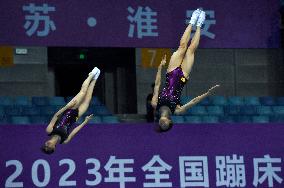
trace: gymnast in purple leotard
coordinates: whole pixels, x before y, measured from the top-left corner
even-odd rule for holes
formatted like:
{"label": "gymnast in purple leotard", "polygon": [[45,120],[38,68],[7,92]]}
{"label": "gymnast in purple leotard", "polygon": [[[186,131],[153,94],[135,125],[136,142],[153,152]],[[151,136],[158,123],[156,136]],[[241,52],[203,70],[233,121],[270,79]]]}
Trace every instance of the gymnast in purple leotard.
{"label": "gymnast in purple leotard", "polygon": [[168,106],[171,111],[172,114],[174,114],[175,110],[177,105],[180,105],[180,99],[181,93],[185,84],[187,80],[184,76],[182,70],[183,69],[179,66],[170,72],[166,73],[166,79],[165,86],[161,92],[160,93],[158,99],[158,103],[156,109],[157,111],[160,107],[164,106]]}
{"label": "gymnast in purple leotard", "polygon": [[62,115],[59,116],[53,128],[52,132],[48,134],[49,136],[56,135],[60,136],[60,143],[62,144],[67,139],[70,132],[71,128],[73,128],[74,123],[77,121],[78,117],[78,108],[74,109],[70,108],[72,109],[68,109],[63,112]]}
{"label": "gymnast in purple leotard", "polygon": [[[186,104],[181,105],[180,99],[183,88],[187,81],[193,65],[194,61],[194,53],[198,46],[200,38],[201,27],[204,22],[205,18],[205,12],[198,9],[193,12],[190,22],[183,35],[180,41],[180,44],[178,50],[174,52],[171,58],[167,69],[165,86],[160,93],[159,91],[161,83],[161,72],[162,68],[166,63],[166,55],[162,60],[157,72],[153,96],[151,103],[155,111],[156,115],[156,119],[159,123],[159,131],[167,131],[172,127],[173,123],[171,119],[171,115],[178,115],[183,113],[209,95],[216,89],[219,85],[214,86],[205,93],[193,99]],[[196,31],[191,41],[191,44],[187,48],[187,44],[189,41],[192,28],[195,23],[197,27]]]}
{"label": "gymnast in purple leotard", "polygon": [[74,123],[86,112],[89,106],[91,100],[94,87],[97,80],[100,74],[100,71],[96,66],[89,74],[87,78],[83,83],[80,91],[70,102],[56,113],[53,117],[46,129],[46,131],[50,137],[50,138],[41,148],[44,153],[49,154],[54,153],[55,149],[57,143],[63,144],[67,144],[77,133],[81,128],[87,124],[89,120],[94,116],[92,115],[86,116],[85,120],[79,125],[76,127],[74,127]]}

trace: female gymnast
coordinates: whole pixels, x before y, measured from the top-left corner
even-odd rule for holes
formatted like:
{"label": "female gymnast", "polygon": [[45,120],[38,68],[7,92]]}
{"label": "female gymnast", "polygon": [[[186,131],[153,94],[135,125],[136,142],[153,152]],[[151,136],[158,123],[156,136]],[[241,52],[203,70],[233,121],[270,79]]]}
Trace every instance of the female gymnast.
{"label": "female gymnast", "polygon": [[[205,20],[205,12],[198,9],[193,12],[193,13],[190,21],[180,41],[180,45],[176,52],[172,55],[167,69],[166,80],[165,86],[159,94],[159,90],[161,83],[161,72],[162,68],[166,63],[166,57],[165,55],[158,68],[155,82],[155,86],[153,96],[151,103],[155,111],[157,118],[159,122],[159,131],[166,131],[170,129],[173,124],[171,118],[172,113],[178,115],[184,113],[190,108],[212,93],[219,85],[214,86],[205,93],[193,99],[186,104],[181,106],[180,102],[180,98],[182,90],[189,77],[194,61],[194,53],[198,46],[200,38],[201,27]],[[197,27],[196,32],[188,48],[187,49],[187,44],[189,41],[192,28],[195,23]]]}
{"label": "female gymnast", "polygon": [[70,132],[70,130],[75,122],[86,112],[89,106],[91,100],[94,87],[97,80],[100,74],[100,71],[96,66],[89,74],[87,78],[83,83],[80,92],[65,106],[61,109],[54,115],[46,129],[46,131],[50,137],[50,138],[41,148],[44,153],[48,154],[52,154],[55,150],[56,144],[58,143],[63,144],[61,143],[67,144],[78,132],[83,126],[87,124],[89,120],[93,117],[93,114],[86,116],[84,121]]}

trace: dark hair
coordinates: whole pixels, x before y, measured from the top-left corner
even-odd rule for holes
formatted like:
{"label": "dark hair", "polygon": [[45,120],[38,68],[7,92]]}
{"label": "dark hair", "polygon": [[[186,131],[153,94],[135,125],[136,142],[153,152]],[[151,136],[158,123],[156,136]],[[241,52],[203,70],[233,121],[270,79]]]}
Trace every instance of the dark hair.
{"label": "dark hair", "polygon": [[169,125],[170,126],[166,129],[162,129],[158,123],[156,124],[155,129],[156,132],[161,133],[169,131],[173,126],[173,125],[172,121]]}
{"label": "dark hair", "polygon": [[55,150],[54,149],[49,147],[45,145],[41,147],[41,151],[46,154],[50,154],[54,153]]}
{"label": "dark hair", "polygon": [[[169,107],[167,106],[161,106],[159,109],[157,115],[156,113],[156,118],[157,126],[155,128],[156,132],[166,132],[170,130],[173,126],[173,121],[172,123],[171,117],[172,113]],[[159,121],[163,112],[164,114],[165,112],[167,113],[166,117],[170,120],[171,120],[167,129],[162,129],[159,123]]]}

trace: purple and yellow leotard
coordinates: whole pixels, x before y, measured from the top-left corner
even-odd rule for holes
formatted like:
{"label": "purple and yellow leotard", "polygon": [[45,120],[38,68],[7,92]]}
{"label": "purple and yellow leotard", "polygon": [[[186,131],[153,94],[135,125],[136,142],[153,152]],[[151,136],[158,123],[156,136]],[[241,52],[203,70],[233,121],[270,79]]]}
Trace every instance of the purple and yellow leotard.
{"label": "purple and yellow leotard", "polygon": [[49,135],[49,136],[54,135],[59,135],[61,138],[61,142],[59,143],[63,143],[68,137],[70,132],[69,132],[73,124],[77,121],[78,115],[78,109],[66,109],[58,119],[55,124],[53,128],[53,130]]}
{"label": "purple and yellow leotard", "polygon": [[180,66],[178,67],[172,71],[167,73],[166,75],[166,79],[165,86],[161,92],[160,93],[158,99],[158,103],[156,109],[157,112],[161,106],[168,106],[173,114],[174,114],[176,107],[176,106],[180,104],[180,99],[181,93],[185,84],[187,81],[187,79],[185,78],[181,67]]}

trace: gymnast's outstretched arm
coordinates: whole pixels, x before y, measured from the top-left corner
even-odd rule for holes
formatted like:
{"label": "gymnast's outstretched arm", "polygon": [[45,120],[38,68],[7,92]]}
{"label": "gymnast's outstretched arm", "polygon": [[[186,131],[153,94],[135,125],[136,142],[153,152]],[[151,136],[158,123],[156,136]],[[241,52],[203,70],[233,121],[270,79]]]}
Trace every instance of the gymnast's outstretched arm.
{"label": "gymnast's outstretched arm", "polygon": [[161,83],[161,75],[162,67],[165,66],[166,62],[166,55],[165,55],[162,60],[158,68],[158,70],[156,76],[155,82],[154,91],[152,99],[151,104],[153,108],[156,108],[158,100],[159,91]]}
{"label": "gymnast's outstretched arm", "polygon": [[68,137],[63,143],[66,144],[78,133],[89,121],[89,120],[93,118],[93,114],[92,114],[88,116],[87,115],[84,121],[78,126],[72,130],[72,132],[70,133]]}
{"label": "gymnast's outstretched arm", "polygon": [[175,110],[175,114],[180,115],[180,114],[184,114],[187,110],[195,105],[201,101],[205,98],[212,94],[214,90],[215,90],[221,85],[216,85],[211,88],[205,93],[197,97],[196,97],[189,102],[184,105],[180,107]]}

